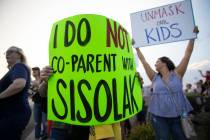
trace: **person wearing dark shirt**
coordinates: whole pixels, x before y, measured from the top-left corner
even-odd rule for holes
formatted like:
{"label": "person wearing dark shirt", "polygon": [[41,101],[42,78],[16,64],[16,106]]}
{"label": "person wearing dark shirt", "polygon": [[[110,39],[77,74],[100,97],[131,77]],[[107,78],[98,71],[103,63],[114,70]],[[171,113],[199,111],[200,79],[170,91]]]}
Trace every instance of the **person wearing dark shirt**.
{"label": "person wearing dark shirt", "polygon": [[30,84],[30,70],[26,62],[26,58],[24,54],[22,49],[18,48],[19,47],[11,46],[6,52],[6,58],[8,65],[9,71],[3,77],[0,81],[0,139],[5,140],[20,140],[22,132],[27,124],[30,118],[31,112],[30,107],[28,101],[28,91]]}

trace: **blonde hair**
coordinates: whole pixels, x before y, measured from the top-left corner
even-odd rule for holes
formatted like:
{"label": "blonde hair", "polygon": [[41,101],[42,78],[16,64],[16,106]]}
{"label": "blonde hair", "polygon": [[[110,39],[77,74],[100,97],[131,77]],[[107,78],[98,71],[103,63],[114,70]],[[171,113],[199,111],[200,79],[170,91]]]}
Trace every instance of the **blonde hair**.
{"label": "blonde hair", "polygon": [[[9,47],[8,51],[11,47],[12,48],[16,49],[16,51],[19,55],[20,53],[20,62],[26,65],[30,71],[30,69],[29,66],[28,66],[26,57],[22,49],[16,46],[13,46]],[[9,70],[10,68],[12,67],[8,65]]]}

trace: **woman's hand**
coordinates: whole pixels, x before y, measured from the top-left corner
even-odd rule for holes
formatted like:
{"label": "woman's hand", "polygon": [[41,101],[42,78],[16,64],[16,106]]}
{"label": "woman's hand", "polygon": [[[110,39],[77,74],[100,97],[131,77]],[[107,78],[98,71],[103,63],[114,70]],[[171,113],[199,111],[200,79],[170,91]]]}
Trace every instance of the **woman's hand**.
{"label": "woman's hand", "polygon": [[[190,39],[188,43],[187,47],[185,51],[184,57],[182,59],[180,63],[176,68],[175,71],[180,78],[182,78],[184,75],[187,69],[188,64],[192,53],[193,52],[194,44],[194,40],[196,39]],[[193,30],[193,32],[197,34],[199,33],[198,26],[195,26]]]}

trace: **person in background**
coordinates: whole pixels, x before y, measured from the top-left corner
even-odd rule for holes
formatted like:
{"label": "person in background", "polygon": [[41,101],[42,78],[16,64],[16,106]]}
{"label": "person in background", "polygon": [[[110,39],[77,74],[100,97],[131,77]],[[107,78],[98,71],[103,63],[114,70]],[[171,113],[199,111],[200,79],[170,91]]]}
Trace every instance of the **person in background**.
{"label": "person in background", "polygon": [[27,124],[30,118],[31,114],[31,110],[28,101],[28,91],[30,84],[30,69],[27,64],[26,58],[24,54],[22,49],[18,47],[12,46],[6,51],[6,58],[8,65],[9,70],[0,81],[0,139],[5,140],[20,140],[21,138],[22,132]]}
{"label": "person in background", "polygon": [[[181,61],[176,68],[174,64],[169,58],[164,56],[159,58],[156,62],[155,66],[157,73],[153,70],[144,57],[139,48],[136,48],[137,54],[139,59],[143,65],[147,75],[152,82],[152,86],[153,92],[148,110],[152,116],[152,125],[155,131],[156,137],[157,140],[169,140],[171,135],[174,140],[186,140],[184,133],[181,126],[180,117],[184,114],[189,112],[193,109],[183,92],[182,79],[185,73],[192,53],[194,46],[194,39],[190,39],[188,43],[184,56]],[[196,26],[193,31],[195,33],[199,32]]]}
{"label": "person in background", "polygon": [[210,71],[208,70],[207,70],[205,75],[203,74],[201,70],[199,70],[199,72],[201,75],[201,76],[205,78],[205,82],[208,84],[210,84]]}
{"label": "person in background", "polygon": [[184,89],[185,94],[192,93],[193,92],[192,85],[193,84],[187,83],[186,86],[185,91]]}
{"label": "person in background", "polygon": [[43,80],[40,84],[39,89],[38,88],[41,98],[41,104],[42,114],[42,118],[43,122],[41,123],[45,123],[45,126],[47,126],[45,131],[47,131],[43,137],[43,139],[48,138],[51,134],[51,121],[48,121],[47,118],[47,88],[48,87],[42,86],[46,84],[45,83]]}
{"label": "person in background", "polygon": [[[54,122],[53,120],[52,124],[52,128],[51,133],[50,140],[88,140],[89,138],[89,126],[83,126],[67,124],[59,122]],[[47,66],[41,70],[41,76],[42,82],[39,88],[39,92],[40,91],[44,92],[41,94],[44,94],[45,93],[47,97],[48,80],[49,78],[53,73],[53,71],[51,67]]]}
{"label": "person in background", "polygon": [[205,75],[203,74],[201,70],[198,71],[200,72],[201,76],[205,78],[205,81],[203,85],[204,89],[202,93],[205,95],[208,95],[210,87],[210,71],[208,70],[207,70]]}
{"label": "person in background", "polygon": [[[43,105],[42,101],[43,101],[41,96],[40,95],[39,91],[38,91],[40,83],[41,83],[40,72],[40,68],[38,67],[33,67],[32,70],[32,74],[35,79],[31,82],[31,86],[30,88],[32,92],[32,100],[34,103],[34,115],[35,131],[35,140],[39,140],[42,136],[46,137],[47,129],[46,120],[47,122],[46,118],[46,114],[42,113],[42,103]],[[42,126],[41,128],[41,123],[43,125],[43,129],[41,132]]]}
{"label": "person in background", "polygon": [[194,88],[194,92],[200,94],[198,95],[202,95],[202,90],[203,92],[202,85],[202,80],[200,80],[194,84],[196,84],[195,90]]}
{"label": "person in background", "polygon": [[130,118],[126,119],[126,120],[121,122],[121,127],[123,131],[122,130],[122,134],[123,132],[122,137],[129,137],[130,133],[132,127],[131,126]]}
{"label": "person in background", "polygon": [[47,93],[46,95],[44,91],[44,94],[42,90],[40,90],[40,86],[41,86],[40,84],[38,91],[39,89],[39,93],[41,97],[41,104],[42,118],[42,125],[43,127],[41,135],[42,139],[42,140],[47,139],[50,134],[49,132],[48,134],[48,128],[47,113]]}

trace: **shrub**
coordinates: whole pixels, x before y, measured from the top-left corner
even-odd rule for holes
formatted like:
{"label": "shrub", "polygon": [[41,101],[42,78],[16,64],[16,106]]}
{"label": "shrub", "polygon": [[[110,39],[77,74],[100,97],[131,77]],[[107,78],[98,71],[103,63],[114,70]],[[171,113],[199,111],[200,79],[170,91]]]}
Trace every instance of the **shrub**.
{"label": "shrub", "polygon": [[210,136],[210,113],[202,112],[204,113],[200,113],[195,116],[193,120],[194,125],[197,135],[198,139],[201,140],[209,140]]}
{"label": "shrub", "polygon": [[155,134],[153,129],[150,123],[146,123],[148,124],[142,124],[137,126],[132,129],[128,139],[131,140],[154,140],[155,138]]}
{"label": "shrub", "polygon": [[201,96],[197,93],[190,93],[185,95],[187,96],[187,97],[194,110],[193,111],[193,112],[198,113],[201,111],[202,106],[203,102],[202,104],[198,104],[196,101],[197,98],[200,98],[201,101],[203,97]]}

